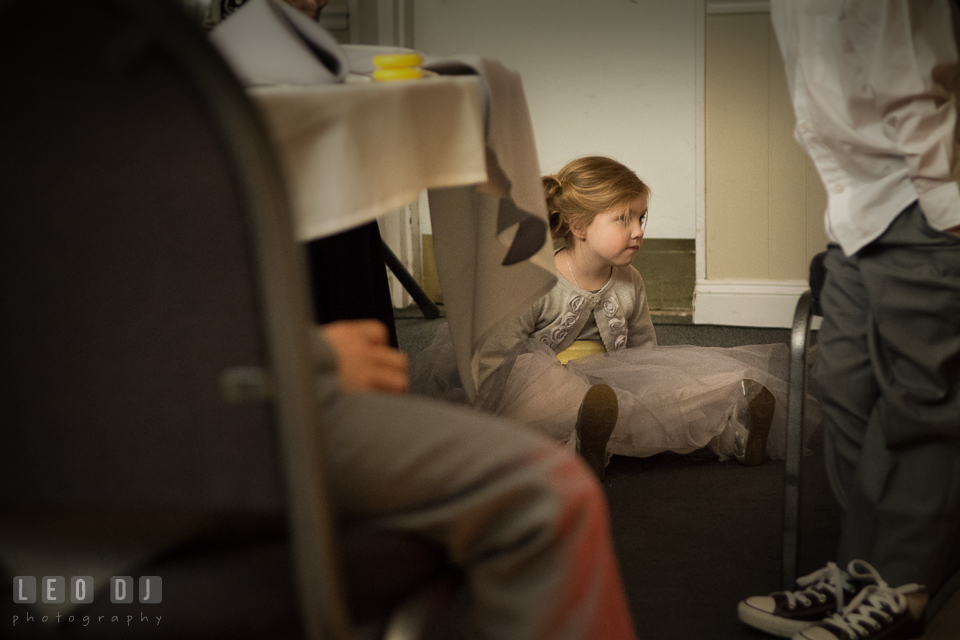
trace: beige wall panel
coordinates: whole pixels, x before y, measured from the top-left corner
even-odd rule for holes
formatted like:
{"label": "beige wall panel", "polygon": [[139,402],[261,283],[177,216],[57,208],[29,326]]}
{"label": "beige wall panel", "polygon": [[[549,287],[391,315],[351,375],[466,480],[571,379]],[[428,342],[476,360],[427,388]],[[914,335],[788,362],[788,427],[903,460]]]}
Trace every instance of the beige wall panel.
{"label": "beige wall panel", "polygon": [[767,13],[707,16],[705,40],[706,184],[705,217],[706,239],[706,276],[708,280],[806,280],[810,258],[824,248],[827,240],[822,226],[826,195],[811,162],[792,135],[795,123],[780,51]]}
{"label": "beige wall panel", "polygon": [[767,19],[768,36],[769,120],[769,229],[769,278],[773,280],[805,280],[809,261],[807,254],[807,155],[793,137],[795,118],[790,99],[782,59],[772,26]]}
{"label": "beige wall panel", "polygon": [[709,16],[706,23],[705,101],[706,113],[705,134],[706,190],[705,213],[706,275],[708,279],[768,279],[768,139],[767,130],[768,108],[768,15]]}

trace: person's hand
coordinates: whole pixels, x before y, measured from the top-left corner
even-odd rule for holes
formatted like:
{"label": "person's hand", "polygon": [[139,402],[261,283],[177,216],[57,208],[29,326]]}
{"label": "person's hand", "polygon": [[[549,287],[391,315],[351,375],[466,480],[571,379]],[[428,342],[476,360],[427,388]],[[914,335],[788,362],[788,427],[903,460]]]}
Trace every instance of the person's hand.
{"label": "person's hand", "polygon": [[953,235],[959,238],[960,238],[960,226],[955,226],[957,227],[950,228],[945,230],[946,233]]}
{"label": "person's hand", "polygon": [[315,21],[319,21],[320,15],[322,10],[327,4],[327,0],[282,0],[287,4],[299,10]]}
{"label": "person's hand", "polygon": [[399,395],[407,392],[409,387],[407,355],[388,345],[388,330],[381,322],[374,320],[345,320],[322,325],[320,330],[333,347],[337,358],[340,388],[349,391],[374,391]]}

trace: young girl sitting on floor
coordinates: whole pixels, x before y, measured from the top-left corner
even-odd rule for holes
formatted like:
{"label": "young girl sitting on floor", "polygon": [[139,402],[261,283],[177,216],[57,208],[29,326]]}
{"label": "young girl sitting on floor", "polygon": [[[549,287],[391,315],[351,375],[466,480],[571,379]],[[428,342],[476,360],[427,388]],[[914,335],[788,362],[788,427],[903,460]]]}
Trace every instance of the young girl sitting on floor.
{"label": "young girl sitting on floor", "polygon": [[[586,157],[571,161],[555,175],[543,179],[553,237],[564,245],[554,256],[559,279],[551,291],[488,337],[479,352],[479,408],[517,420],[579,449],[600,477],[610,453],[644,457],[667,451],[687,453],[706,447],[723,459],[734,458],[747,465],[758,465],[766,455],[784,457],[786,378],[789,354],[785,343],[725,348],[688,346],[658,347],[642,278],[631,264],[642,243],[650,190],[629,168],[607,157]],[[435,396],[455,397],[456,373],[447,333],[443,332],[418,358],[414,368],[414,389]],[[808,411],[811,423],[817,422],[816,410]]]}

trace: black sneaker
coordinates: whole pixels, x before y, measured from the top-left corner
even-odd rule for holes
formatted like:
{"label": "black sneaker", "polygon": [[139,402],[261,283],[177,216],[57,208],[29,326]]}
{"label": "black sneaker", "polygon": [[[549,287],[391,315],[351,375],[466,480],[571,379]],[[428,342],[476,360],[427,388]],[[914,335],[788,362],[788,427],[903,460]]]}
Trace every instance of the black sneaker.
{"label": "black sneaker", "polygon": [[839,612],[865,587],[876,583],[878,576],[875,570],[866,562],[855,560],[849,563],[847,572],[831,562],[818,571],[797,579],[798,590],[787,592],[775,592],[768,596],[754,596],[740,602],[738,606],[738,616],[741,621],[755,628],[780,637],[790,637]]}
{"label": "black sneaker", "polygon": [[925,626],[923,618],[914,618],[907,603],[906,595],[923,590],[920,585],[912,584],[894,588],[880,579],[879,584],[866,587],[839,613],[795,635],[793,640],[920,640],[924,634]]}
{"label": "black sneaker", "polygon": [[589,389],[584,396],[578,415],[576,426],[580,454],[595,473],[599,479],[603,479],[606,465],[606,447],[618,417],[618,401],[615,393],[611,387],[605,384],[596,384]]}

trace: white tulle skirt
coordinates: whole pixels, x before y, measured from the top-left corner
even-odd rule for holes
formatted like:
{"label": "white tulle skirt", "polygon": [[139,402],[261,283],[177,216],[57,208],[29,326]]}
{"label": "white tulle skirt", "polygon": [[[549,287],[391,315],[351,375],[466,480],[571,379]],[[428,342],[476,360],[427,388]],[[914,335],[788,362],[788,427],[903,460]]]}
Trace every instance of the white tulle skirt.
{"label": "white tulle skirt", "polygon": [[[707,447],[724,460],[733,453],[734,421],[744,422],[747,405],[760,388],[742,381],[753,380],[771,391],[777,403],[767,445],[768,456],[783,459],[786,445],[786,402],[789,349],[784,343],[726,348],[690,346],[663,346],[628,349],[576,359],[562,366],[552,350],[536,340],[522,341],[482,386],[476,406],[482,410],[520,421],[560,442],[573,445],[576,418],[583,396],[592,384],[606,383],[615,390],[619,403],[619,417],[608,447],[608,453],[640,457],[666,452],[689,453]],[[414,392],[458,403],[467,403],[453,358],[448,329],[444,325],[431,345],[418,355],[412,368],[412,385]],[[820,424],[821,412],[814,398],[807,396],[805,440]]]}

